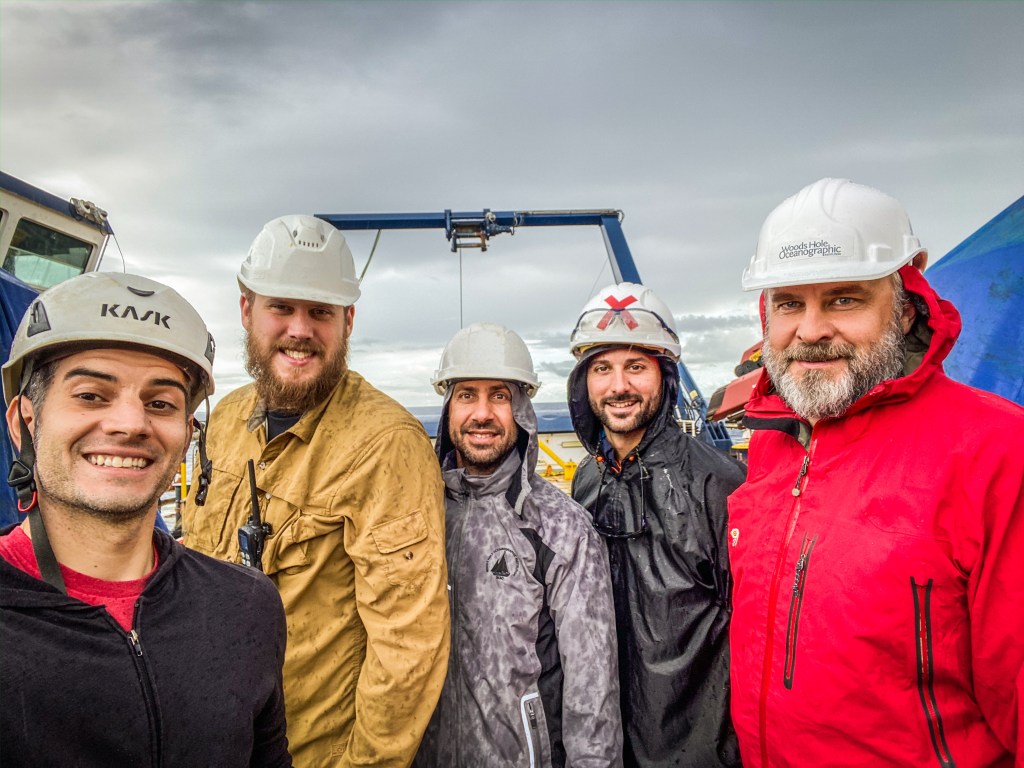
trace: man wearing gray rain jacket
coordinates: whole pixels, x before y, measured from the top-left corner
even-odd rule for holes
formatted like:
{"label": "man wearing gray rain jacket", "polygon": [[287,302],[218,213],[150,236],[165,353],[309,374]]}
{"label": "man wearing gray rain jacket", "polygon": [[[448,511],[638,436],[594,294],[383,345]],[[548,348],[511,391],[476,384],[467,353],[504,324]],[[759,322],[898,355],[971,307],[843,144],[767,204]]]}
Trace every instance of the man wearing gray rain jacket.
{"label": "man wearing gray rain jacket", "polygon": [[496,324],[480,323],[459,331],[447,345],[433,384],[444,400],[436,445],[446,488],[446,546],[449,569],[452,630],[450,665],[441,698],[416,759],[418,768],[561,766],[580,768],[621,766],[621,732],[614,621],[607,551],[584,509],[534,473],[538,452],[536,416],[530,400],[539,385],[529,352],[519,335]]}

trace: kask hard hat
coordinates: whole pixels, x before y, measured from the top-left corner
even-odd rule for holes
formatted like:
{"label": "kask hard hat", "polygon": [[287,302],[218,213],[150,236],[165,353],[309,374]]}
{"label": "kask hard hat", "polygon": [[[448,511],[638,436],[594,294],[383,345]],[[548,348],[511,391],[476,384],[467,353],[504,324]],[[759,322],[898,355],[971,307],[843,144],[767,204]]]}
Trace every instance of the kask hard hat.
{"label": "kask hard hat", "polygon": [[518,334],[498,324],[481,322],[459,330],[446,345],[432,383],[437,393],[443,396],[453,382],[468,380],[488,379],[519,382],[525,386],[527,395],[532,398],[540,386],[527,345]]}
{"label": "kask hard hat", "polygon": [[189,399],[189,412],[193,413],[203,399],[214,391],[213,366],[215,344],[204,322],[192,305],[173,289],[156,281],[137,275],[107,272],[94,272],[81,275],[51,287],[34,300],[23,317],[13,339],[9,358],[1,370],[5,401],[8,406],[27,381],[37,359],[71,354],[80,349],[112,347],[139,347],[158,355],[171,356],[178,362],[190,363],[199,370],[199,381],[193,381]]}
{"label": "kask hard hat", "polygon": [[625,282],[607,286],[597,293],[583,308],[571,337],[570,352],[578,359],[588,349],[598,345],[635,346],[662,351],[674,360],[679,360],[681,348],[671,309],[650,289],[640,284]]}
{"label": "kask hard hat", "polygon": [[342,232],[326,221],[307,215],[286,215],[268,222],[254,240],[237,276],[240,286],[262,296],[309,301],[340,306],[352,306],[360,296],[359,282],[356,276],[353,257]]}
{"label": "kask hard hat", "polygon": [[897,200],[875,189],[843,179],[825,178],[811,184],[783,202],[770,213],[762,226],[755,253],[742,277],[743,290],[758,290],[775,287],[829,282],[878,279],[891,274],[926,251],[913,233],[907,212]]}

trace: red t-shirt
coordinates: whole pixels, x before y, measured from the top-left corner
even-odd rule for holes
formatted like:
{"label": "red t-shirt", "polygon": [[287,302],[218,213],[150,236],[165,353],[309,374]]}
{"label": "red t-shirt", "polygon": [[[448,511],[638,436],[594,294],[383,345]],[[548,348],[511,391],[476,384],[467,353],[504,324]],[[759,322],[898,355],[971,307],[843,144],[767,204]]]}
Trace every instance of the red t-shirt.
{"label": "red t-shirt", "polygon": [[[135,604],[153,570],[141,579],[126,581],[107,581],[85,575],[60,565],[60,569],[67,589],[68,595],[89,605],[103,606],[125,631],[131,630]],[[31,540],[20,527],[16,527],[8,534],[0,537],[0,555],[11,564],[37,579],[41,577]],[[154,548],[154,560],[157,553]]]}

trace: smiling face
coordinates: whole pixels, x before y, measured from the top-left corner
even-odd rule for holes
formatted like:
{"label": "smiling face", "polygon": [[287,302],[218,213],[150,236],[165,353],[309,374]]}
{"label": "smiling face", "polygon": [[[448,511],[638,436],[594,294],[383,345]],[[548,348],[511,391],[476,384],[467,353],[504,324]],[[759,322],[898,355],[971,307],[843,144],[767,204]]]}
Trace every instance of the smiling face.
{"label": "smiling face", "polygon": [[636,347],[614,347],[598,353],[587,362],[587,388],[591,409],[604,426],[606,436],[621,458],[639,443],[647,426],[657,413],[662,401],[662,374],[658,359]]}
{"label": "smiling face", "polygon": [[[20,399],[21,410],[32,434],[36,453],[35,468],[40,508],[87,514],[111,523],[133,520],[155,512],[160,495],[168,489],[185,454],[192,433],[186,406],[189,381],[180,367],[162,357],[138,350],[86,350],[58,360],[41,409],[25,397]],[[11,435],[19,436],[18,398],[7,409],[7,422]]]}
{"label": "smiling face", "polygon": [[246,332],[245,345],[246,369],[253,378],[261,398],[271,410],[302,413],[323,401],[337,385],[347,368],[348,340],[352,327],[354,308],[297,300],[242,294],[240,301],[242,322]]}
{"label": "smiling face", "polygon": [[898,283],[891,276],[875,280],[771,288],[766,295],[766,327],[763,348],[765,366],[779,393],[794,411],[813,424],[819,419],[840,417],[853,403],[881,381],[896,378],[903,372],[905,337],[915,318],[914,305],[904,300]]}
{"label": "smiling face", "polygon": [[455,446],[457,465],[466,469],[468,475],[489,475],[495,471],[515,444],[518,432],[512,411],[512,394],[508,384],[499,380],[473,380],[454,383],[448,406],[448,426],[449,436]]}

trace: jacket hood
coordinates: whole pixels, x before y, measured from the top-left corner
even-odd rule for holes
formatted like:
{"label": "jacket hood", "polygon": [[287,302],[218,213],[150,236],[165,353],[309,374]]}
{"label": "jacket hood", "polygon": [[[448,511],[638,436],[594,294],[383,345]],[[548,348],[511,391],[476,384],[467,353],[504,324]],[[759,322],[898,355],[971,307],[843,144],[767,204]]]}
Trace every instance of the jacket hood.
{"label": "jacket hood", "polygon": [[[883,402],[901,402],[914,395],[932,375],[942,371],[942,365],[958,338],[962,325],[959,313],[952,303],[939,297],[919,269],[909,264],[900,268],[899,272],[905,288],[917,311],[917,315],[907,337],[907,348],[903,375],[898,378],[881,382],[850,406],[845,416]],[[745,423],[752,428],[763,428],[780,419],[799,419],[776,392],[766,368],[762,368],[746,410]],[[763,291],[760,298],[760,314],[763,333],[765,326],[766,310]]]}
{"label": "jacket hood", "polygon": [[[599,346],[587,350],[575,365],[568,378],[567,388],[570,416],[574,430],[589,454],[596,455],[600,450],[600,438],[603,431],[603,425],[590,407],[587,385],[587,372],[589,360],[597,354],[607,350],[610,346]],[[651,354],[658,360],[662,374],[662,400],[659,410],[648,426],[638,449],[643,447],[664,429],[665,425],[672,417],[672,412],[677,400],[680,379],[678,367],[667,355]]]}
{"label": "jacket hood", "polygon": [[[490,482],[486,482],[478,491],[483,493],[504,491],[516,513],[521,515],[523,504],[530,492],[530,478],[537,464],[538,450],[537,418],[531,401],[523,385],[517,382],[507,381],[512,394],[512,413],[514,421],[519,428],[514,451],[515,458],[513,471],[507,472],[511,455],[506,457]],[[435,450],[447,483],[451,472],[466,477],[464,470],[457,468],[454,444],[449,435],[450,400],[454,387],[449,387],[444,396],[435,445]]]}

